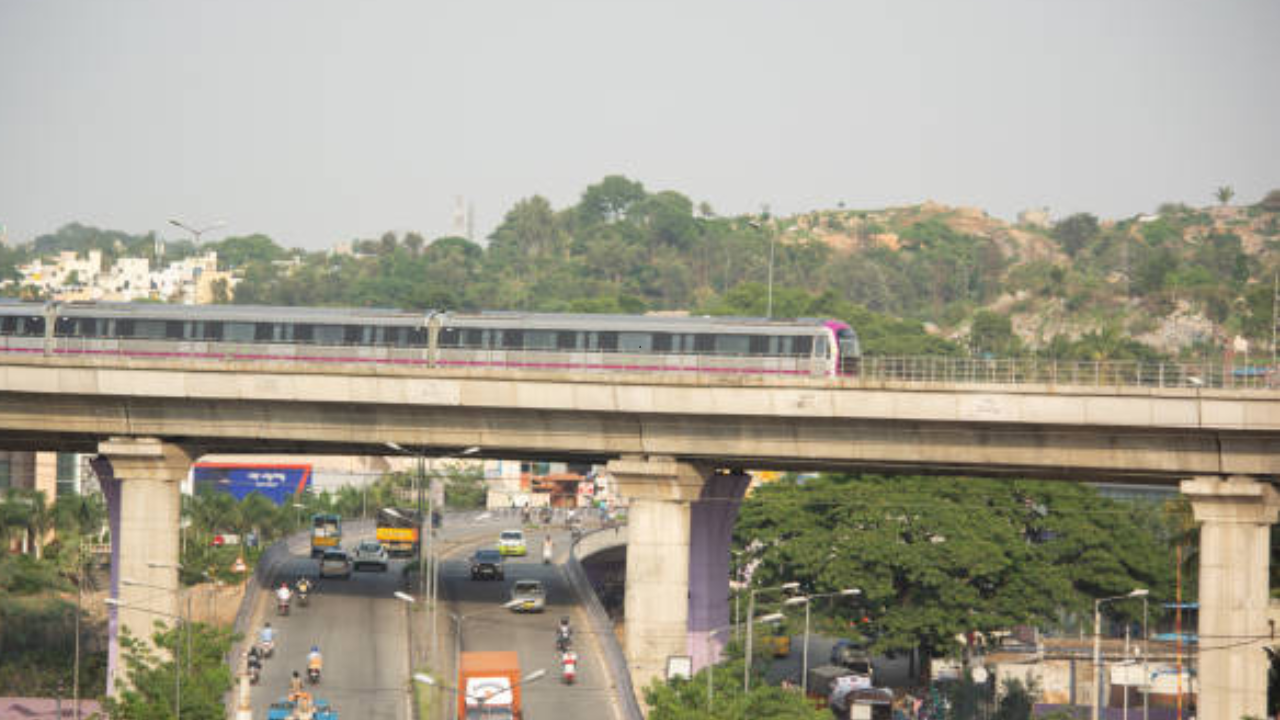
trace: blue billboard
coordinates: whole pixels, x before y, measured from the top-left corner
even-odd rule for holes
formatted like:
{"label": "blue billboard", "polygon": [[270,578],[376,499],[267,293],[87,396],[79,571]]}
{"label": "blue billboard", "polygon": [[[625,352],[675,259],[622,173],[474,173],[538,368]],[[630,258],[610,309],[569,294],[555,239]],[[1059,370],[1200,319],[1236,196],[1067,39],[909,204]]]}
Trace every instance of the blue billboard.
{"label": "blue billboard", "polygon": [[253,492],[260,493],[278,505],[284,505],[306,491],[311,481],[311,465],[256,464],[252,463],[197,463],[192,470],[193,488],[196,493],[212,490],[228,493],[238,500],[242,500]]}

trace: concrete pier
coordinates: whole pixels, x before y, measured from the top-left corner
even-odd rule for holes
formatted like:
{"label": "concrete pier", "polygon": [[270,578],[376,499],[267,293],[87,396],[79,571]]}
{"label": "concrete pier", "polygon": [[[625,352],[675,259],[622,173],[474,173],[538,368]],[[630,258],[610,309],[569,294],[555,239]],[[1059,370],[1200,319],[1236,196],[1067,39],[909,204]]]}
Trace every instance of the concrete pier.
{"label": "concrete pier", "polygon": [[703,473],[691,465],[666,458],[628,456],[609,463],[608,467],[620,493],[629,498],[626,600],[626,652],[633,682],[638,689],[665,675],[668,657],[688,655],[689,583],[692,503],[701,497],[705,480]]}
{"label": "concrete pier", "polygon": [[1263,648],[1271,644],[1273,628],[1268,624],[1270,531],[1280,509],[1280,496],[1270,484],[1237,475],[1225,479],[1204,476],[1183,482],[1180,489],[1191,501],[1195,520],[1200,523],[1198,718],[1225,718],[1262,717],[1266,716],[1268,657]]}
{"label": "concrete pier", "polygon": [[191,456],[180,446],[151,438],[113,438],[99,444],[100,460],[95,464],[100,472],[110,469],[110,477],[102,479],[112,522],[112,551],[111,594],[122,604],[111,611],[109,646],[108,694],[113,694],[120,677],[119,632],[126,631],[131,637],[150,642],[157,622],[172,626],[180,616],[177,598],[179,551],[180,485],[191,464]]}

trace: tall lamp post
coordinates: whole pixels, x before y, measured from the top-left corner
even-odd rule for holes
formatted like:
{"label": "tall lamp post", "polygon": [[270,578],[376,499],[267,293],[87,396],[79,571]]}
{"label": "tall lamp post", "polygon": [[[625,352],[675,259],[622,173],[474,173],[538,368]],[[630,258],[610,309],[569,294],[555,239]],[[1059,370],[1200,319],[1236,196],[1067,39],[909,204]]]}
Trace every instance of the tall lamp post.
{"label": "tall lamp post", "polygon": [[805,611],[804,633],[802,647],[802,657],[801,680],[802,694],[807,694],[807,678],[810,632],[810,611],[812,600],[824,598],[856,596],[861,594],[861,590],[857,588],[848,588],[836,592],[816,594],[805,596],[797,596],[787,599],[783,602],[784,606],[804,605]]}
{"label": "tall lamp post", "polygon": [[743,684],[744,690],[744,696],[749,693],[753,654],[753,629],[755,622],[755,601],[757,594],[780,591],[792,591],[799,588],[799,582],[792,581],[776,586],[752,589],[750,593],[746,621],[746,641]]}
{"label": "tall lamp post", "polygon": [[[434,506],[434,494],[427,490],[426,515],[421,520],[419,544],[419,570],[420,594],[429,599],[430,613],[430,657],[435,658],[438,652],[436,599],[438,592],[438,564],[434,554],[434,532],[433,528]],[[425,453],[408,449],[395,442],[389,441],[383,444],[388,448],[404,455],[416,457],[415,484],[421,494],[425,481]],[[454,453],[453,456],[460,457],[472,455],[480,451],[479,446],[471,446]],[[442,453],[431,457],[447,457],[450,453]]]}
{"label": "tall lamp post", "polygon": [[1140,588],[1123,595],[1095,599],[1093,658],[1093,682],[1094,700],[1091,715],[1091,720],[1099,720],[1101,703],[1102,688],[1101,661],[1101,634],[1100,611],[1102,604],[1113,601],[1139,597],[1146,597],[1149,593],[1149,589]]}
{"label": "tall lamp post", "polygon": [[202,235],[207,232],[224,227],[227,223],[224,221],[219,221],[203,227],[198,227],[188,224],[176,219],[170,219],[169,222],[172,225],[192,233],[196,248],[198,249],[200,245]]}

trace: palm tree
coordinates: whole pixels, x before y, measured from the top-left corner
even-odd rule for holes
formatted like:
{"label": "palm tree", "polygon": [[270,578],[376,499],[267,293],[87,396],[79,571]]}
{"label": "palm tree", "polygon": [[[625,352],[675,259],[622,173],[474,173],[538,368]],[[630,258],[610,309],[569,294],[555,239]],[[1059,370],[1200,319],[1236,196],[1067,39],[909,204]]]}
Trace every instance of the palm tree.
{"label": "palm tree", "polygon": [[1214,195],[1221,205],[1226,206],[1236,194],[1234,190],[1230,185],[1225,185],[1217,188]]}
{"label": "palm tree", "polygon": [[49,532],[54,526],[55,517],[51,507],[46,503],[44,491],[28,491],[28,512],[26,518],[26,525],[34,546],[36,560],[42,560],[44,541]]}

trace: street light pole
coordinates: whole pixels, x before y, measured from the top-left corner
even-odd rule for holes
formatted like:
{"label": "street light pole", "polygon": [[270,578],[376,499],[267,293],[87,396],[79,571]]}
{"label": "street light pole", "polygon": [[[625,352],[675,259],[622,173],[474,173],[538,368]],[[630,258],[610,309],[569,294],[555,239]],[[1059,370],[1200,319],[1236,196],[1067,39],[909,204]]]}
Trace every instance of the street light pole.
{"label": "street light pole", "polygon": [[204,227],[197,228],[176,219],[169,219],[170,224],[190,232],[193,236],[196,247],[198,250],[201,242],[201,236],[206,232],[223,227],[227,224],[225,221],[219,221]]}
{"label": "street light pole", "polygon": [[1091,720],[1099,720],[1102,694],[1100,610],[1102,604],[1111,601],[1130,598],[1141,597],[1145,598],[1149,593],[1149,589],[1139,588],[1123,595],[1095,599],[1094,618],[1093,669],[1093,680],[1092,680],[1094,699],[1091,710]]}
{"label": "street light pole", "polygon": [[1149,665],[1149,638],[1147,621],[1148,615],[1148,599],[1146,595],[1143,595],[1143,622],[1142,626],[1143,630],[1143,675],[1144,681],[1143,686],[1144,690],[1143,695],[1143,720],[1148,720],[1150,684]]}
{"label": "street light pole", "polygon": [[753,589],[750,593],[746,623],[746,652],[744,666],[744,676],[743,680],[744,696],[749,693],[750,683],[750,675],[752,666],[753,640],[753,627],[756,621],[755,616],[755,598],[757,593],[794,590],[799,588],[799,583],[792,581],[778,586]]}

